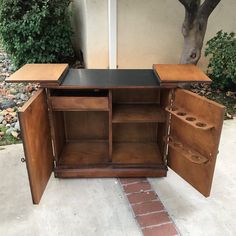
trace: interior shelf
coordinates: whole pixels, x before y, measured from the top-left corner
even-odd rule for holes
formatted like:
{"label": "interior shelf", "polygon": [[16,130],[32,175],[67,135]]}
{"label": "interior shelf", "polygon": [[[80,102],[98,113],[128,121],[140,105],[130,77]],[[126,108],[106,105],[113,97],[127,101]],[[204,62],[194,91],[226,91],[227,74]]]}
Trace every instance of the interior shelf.
{"label": "interior shelf", "polygon": [[174,108],[167,107],[165,110],[173,115],[178,118],[187,123],[195,128],[205,130],[209,130],[213,128],[215,127],[211,124],[204,122],[199,118],[194,115],[195,114],[190,113],[184,109],[179,107],[172,107]]}
{"label": "interior shelf", "polygon": [[147,122],[153,123],[151,122],[165,122],[165,112],[164,110],[160,108],[158,104],[125,104],[127,105],[121,104],[114,104],[113,107],[113,115],[112,122],[115,123],[130,123],[134,122],[138,123]]}
{"label": "interior shelf", "polygon": [[158,145],[155,143],[131,143],[126,142],[122,143],[113,143],[112,163],[117,164],[158,164],[163,164],[162,158]]}
{"label": "interior shelf", "polygon": [[88,166],[95,165],[104,164],[108,163],[108,141],[103,141],[97,142],[90,141],[86,142],[72,142],[66,143],[64,148],[63,148],[61,156],[59,162],[59,166],[62,166],[67,168],[74,167]]}

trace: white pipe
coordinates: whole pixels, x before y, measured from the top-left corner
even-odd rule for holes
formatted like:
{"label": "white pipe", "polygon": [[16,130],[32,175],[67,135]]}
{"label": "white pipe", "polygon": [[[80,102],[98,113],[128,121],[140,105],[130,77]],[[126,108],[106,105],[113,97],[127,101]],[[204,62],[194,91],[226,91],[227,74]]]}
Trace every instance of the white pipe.
{"label": "white pipe", "polygon": [[108,0],[108,25],[109,43],[109,69],[116,69],[117,67],[117,0]]}

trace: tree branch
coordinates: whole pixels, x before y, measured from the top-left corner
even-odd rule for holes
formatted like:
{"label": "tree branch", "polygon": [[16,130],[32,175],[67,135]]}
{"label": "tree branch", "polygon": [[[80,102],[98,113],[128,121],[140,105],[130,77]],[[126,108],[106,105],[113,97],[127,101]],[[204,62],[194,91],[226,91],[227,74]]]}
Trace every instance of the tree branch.
{"label": "tree branch", "polygon": [[184,6],[186,10],[189,10],[189,1],[187,0],[179,0],[180,3]]}
{"label": "tree branch", "polygon": [[188,31],[193,27],[193,23],[196,18],[196,17],[198,14],[199,9],[201,1],[202,0],[179,0],[179,1],[185,8],[185,17],[182,28],[182,32],[184,36],[187,34],[187,30]]}
{"label": "tree branch", "polygon": [[199,12],[202,15],[206,17],[210,17],[209,16],[221,0],[205,0],[200,7]]}
{"label": "tree branch", "polygon": [[193,11],[199,8],[200,4],[201,1],[199,0],[179,0],[180,3],[184,6],[187,11]]}

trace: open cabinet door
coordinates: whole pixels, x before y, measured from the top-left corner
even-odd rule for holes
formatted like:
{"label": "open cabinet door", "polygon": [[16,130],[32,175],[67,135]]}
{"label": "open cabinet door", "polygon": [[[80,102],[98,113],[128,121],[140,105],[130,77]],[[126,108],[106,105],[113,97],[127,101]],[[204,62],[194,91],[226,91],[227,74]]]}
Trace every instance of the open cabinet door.
{"label": "open cabinet door", "polygon": [[177,89],[174,94],[173,103],[167,110],[171,113],[170,126],[170,134],[168,140],[168,151],[167,160],[168,166],[172,169],[207,198],[210,194],[218,148],[221,132],[224,117],[225,107],[189,91],[182,89]]}
{"label": "open cabinet door", "polygon": [[33,203],[38,204],[41,198],[48,181],[52,172],[53,168],[53,154],[49,122],[47,102],[45,90],[41,89],[20,109],[19,113],[19,117],[21,126],[26,162],[32,197]]}

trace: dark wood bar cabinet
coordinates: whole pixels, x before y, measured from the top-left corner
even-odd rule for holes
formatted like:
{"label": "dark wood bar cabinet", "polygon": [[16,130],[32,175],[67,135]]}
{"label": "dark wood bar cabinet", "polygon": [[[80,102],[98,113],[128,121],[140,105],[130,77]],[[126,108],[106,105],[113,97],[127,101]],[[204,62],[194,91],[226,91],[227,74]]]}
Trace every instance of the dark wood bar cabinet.
{"label": "dark wood bar cabinet", "polygon": [[224,115],[224,106],[221,105],[181,88],[182,84],[203,82],[209,83],[210,79],[194,65],[154,65],[153,69],[131,70],[73,69],[68,69],[68,65],[62,64],[34,64],[24,66],[9,78],[8,82],[38,82],[42,86],[35,94],[19,111],[19,115],[27,167],[33,202],[38,205],[52,171],[57,178],[98,177],[162,177],[167,175],[167,167],[172,169],[205,196],[209,196],[210,192]]}

